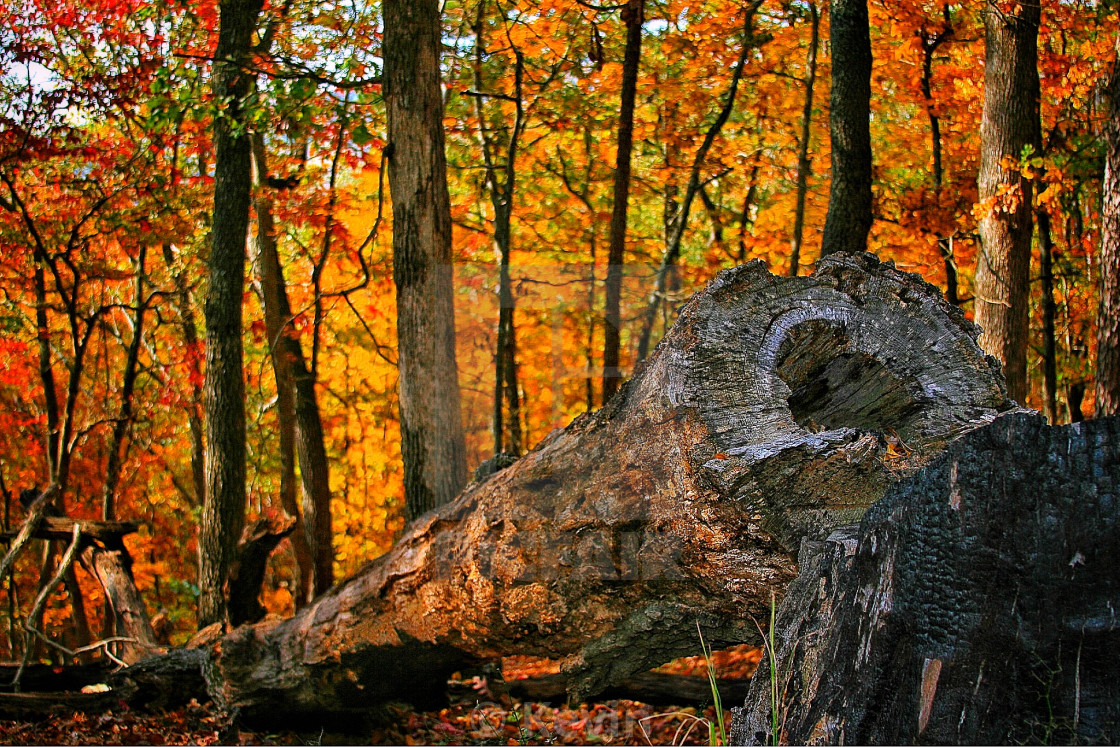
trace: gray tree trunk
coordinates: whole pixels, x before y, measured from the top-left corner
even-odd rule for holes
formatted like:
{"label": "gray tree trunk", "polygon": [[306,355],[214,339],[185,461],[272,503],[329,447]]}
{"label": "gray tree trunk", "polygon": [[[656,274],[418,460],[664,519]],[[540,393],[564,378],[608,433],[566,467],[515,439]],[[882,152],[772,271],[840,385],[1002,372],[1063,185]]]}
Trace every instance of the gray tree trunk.
{"label": "gray tree trunk", "polygon": [[571,695],[590,696],[632,674],[696,650],[696,622],[713,645],[759,640],[751,617],[761,619],[795,574],[794,553],[803,536],[823,537],[835,526],[856,520],[897,479],[914,471],[956,437],[989,421],[1009,406],[996,363],[975,344],[976,329],[934,287],[867,254],[828,257],[812,277],[775,278],[758,262],[725,272],[684,307],[674,328],[609,406],[555,432],[511,467],[473,483],[454,501],[410,524],[395,548],[286,622],[241,627],[220,641],[209,667],[212,691],[222,703],[250,715],[362,712],[379,699],[414,699],[443,691],[446,675],[466,662],[515,652],[559,658]]}
{"label": "gray tree trunk", "polygon": [[778,611],[776,699],[766,660],[755,677],[743,709],[733,718],[732,744],[772,744],[775,719],[782,744],[1056,744],[1115,743],[1120,737],[1120,678],[1116,678],[1120,633],[1114,609],[1120,592],[1120,532],[1115,493],[1120,481],[1120,418],[1050,428],[1038,414],[1010,414],[961,438],[918,474],[893,486],[857,526],[841,527],[823,541],[807,541],[801,546],[800,572]]}
{"label": "gray tree trunk", "polygon": [[447,185],[443,127],[443,102],[440,81],[440,35],[439,10],[437,0],[387,0],[383,3],[384,25],[384,95],[387,109],[389,144],[389,178],[393,210],[393,271],[397,295],[400,422],[407,517],[412,519],[453,499],[467,479],[456,356],[452,278],[450,201]]}

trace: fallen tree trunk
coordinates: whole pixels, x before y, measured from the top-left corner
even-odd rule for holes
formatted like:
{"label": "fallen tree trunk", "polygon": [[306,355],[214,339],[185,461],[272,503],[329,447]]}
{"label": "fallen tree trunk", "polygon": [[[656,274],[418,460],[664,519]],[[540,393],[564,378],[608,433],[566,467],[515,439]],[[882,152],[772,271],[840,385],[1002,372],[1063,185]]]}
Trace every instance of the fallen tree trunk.
{"label": "fallen tree trunk", "polygon": [[801,572],[779,609],[776,628],[778,668],[776,699],[765,659],[754,678],[744,707],[733,720],[732,744],[773,744],[774,720],[782,744],[1116,744],[1120,739],[1120,520],[1120,418],[1049,428],[1038,415],[1008,415],[958,441],[918,475],[893,487],[866,515],[861,525],[838,529],[824,541],[806,541],[801,550]]}
{"label": "fallen tree trunk", "polygon": [[832,527],[855,520],[900,476],[909,474],[955,438],[1011,408],[996,363],[975,345],[977,330],[930,285],[868,255],[829,257],[810,278],[778,278],[756,263],[725,272],[684,308],[676,325],[622,391],[603,409],[555,432],[514,465],[472,484],[454,501],[413,521],[395,548],[288,620],[238,628],[217,643],[207,670],[212,695],[247,716],[362,711],[378,700],[441,693],[448,673],[468,663],[514,652],[561,659],[568,693],[581,698],[680,655],[698,653],[697,622],[711,645],[760,642],[752,617],[761,619],[797,572],[793,556],[803,536],[825,536]]}

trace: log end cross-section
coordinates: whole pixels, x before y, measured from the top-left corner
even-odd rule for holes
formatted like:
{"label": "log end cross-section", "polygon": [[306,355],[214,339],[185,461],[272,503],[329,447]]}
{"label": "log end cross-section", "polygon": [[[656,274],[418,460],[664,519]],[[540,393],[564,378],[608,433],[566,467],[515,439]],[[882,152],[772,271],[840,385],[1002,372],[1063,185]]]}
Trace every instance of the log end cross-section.
{"label": "log end cross-section", "polygon": [[515,652],[560,658],[570,694],[583,697],[674,657],[698,652],[697,622],[713,645],[756,640],[753,617],[762,619],[797,571],[793,555],[804,535],[821,536],[838,524],[854,521],[896,478],[914,471],[949,441],[1011,409],[997,364],[976,346],[977,331],[927,283],[869,255],[831,257],[810,278],[775,278],[758,262],[725,272],[685,306],[676,325],[607,407],[554,432],[512,466],[470,484],[456,500],[415,520],[392,550],[284,623],[240,627],[217,644],[208,670],[212,693],[243,713],[361,712],[379,699],[416,697],[441,689],[446,674],[464,663]]}

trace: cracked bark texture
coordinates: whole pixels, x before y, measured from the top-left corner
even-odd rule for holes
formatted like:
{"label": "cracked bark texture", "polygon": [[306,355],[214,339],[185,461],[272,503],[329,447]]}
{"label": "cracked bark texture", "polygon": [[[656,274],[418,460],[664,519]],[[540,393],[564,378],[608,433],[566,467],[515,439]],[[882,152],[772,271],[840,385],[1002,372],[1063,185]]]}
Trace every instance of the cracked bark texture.
{"label": "cracked bark texture", "polygon": [[440,45],[439,7],[436,0],[387,0],[383,4],[384,26],[384,92],[389,140],[388,162],[393,214],[393,274],[396,287],[401,444],[407,517],[412,519],[454,498],[466,481],[465,445],[461,417],[455,342],[451,244],[451,220],[443,134],[443,104],[439,67]]}
{"label": "cracked bark texture", "polygon": [[[824,540],[807,540],[800,551],[801,572],[780,606],[777,622],[780,741],[791,744],[1048,744],[1115,743],[1120,736],[1120,680],[1114,675],[1120,655],[1120,624],[1115,611],[1120,590],[1120,519],[1116,500],[1120,482],[1120,418],[1050,428],[1039,414],[1012,413],[964,436],[915,476],[897,484],[866,513],[861,525],[839,528]],[[772,744],[770,672],[764,661],[732,726],[732,744]]]}
{"label": "cracked bark texture", "polygon": [[362,712],[379,699],[414,699],[442,691],[447,673],[467,663],[515,652],[560,658],[569,694],[582,698],[679,655],[695,653],[697,621],[713,646],[758,640],[752,617],[761,619],[797,572],[793,556],[803,536],[825,537],[833,527],[854,521],[900,476],[911,473],[962,433],[986,424],[1010,406],[996,365],[975,343],[976,330],[926,282],[868,254],[828,257],[812,277],[773,277],[759,262],[724,272],[684,307],[676,324],[609,406],[554,432],[514,465],[471,483],[455,501],[414,520],[394,549],[287,621],[238,628],[216,645],[209,668],[212,694],[245,715]]}

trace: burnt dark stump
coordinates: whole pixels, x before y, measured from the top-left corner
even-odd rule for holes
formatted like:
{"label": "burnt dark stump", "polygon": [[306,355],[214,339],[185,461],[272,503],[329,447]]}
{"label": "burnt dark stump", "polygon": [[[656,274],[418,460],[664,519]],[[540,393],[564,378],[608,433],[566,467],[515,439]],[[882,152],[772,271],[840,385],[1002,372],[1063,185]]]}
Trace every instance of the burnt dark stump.
{"label": "burnt dark stump", "polygon": [[[779,609],[776,629],[778,664],[777,717],[781,742],[793,744],[928,744],[1116,743],[1120,738],[1120,495],[1120,419],[1112,418],[1052,428],[1039,416],[1012,413],[962,437],[923,470],[893,486],[866,514],[860,525],[837,529],[826,540],[803,542],[799,573]],[[732,744],[771,744],[772,705],[770,671],[764,660],[732,728]]]}

